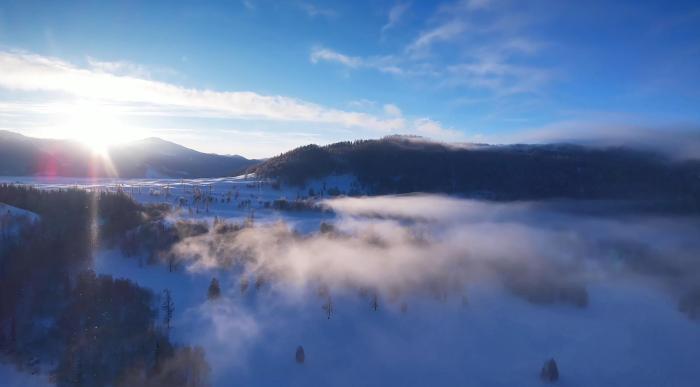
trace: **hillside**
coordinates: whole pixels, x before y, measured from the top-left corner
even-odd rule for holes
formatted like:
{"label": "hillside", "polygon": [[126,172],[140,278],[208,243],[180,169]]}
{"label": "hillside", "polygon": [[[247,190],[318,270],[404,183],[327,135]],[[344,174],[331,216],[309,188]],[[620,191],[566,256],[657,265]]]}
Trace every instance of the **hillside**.
{"label": "hillside", "polygon": [[157,138],[150,138],[114,146],[109,149],[107,158],[96,155],[82,144],[75,141],[33,138],[6,131],[0,131],[0,175],[9,176],[31,176],[35,175],[77,177],[164,177],[191,178],[228,176],[257,162],[240,156],[227,156],[203,153]]}
{"label": "hillside", "polygon": [[697,201],[700,190],[700,164],[696,161],[673,162],[658,154],[622,148],[589,148],[572,145],[522,145],[500,146],[477,145],[457,147],[410,138],[393,136],[382,139],[337,143],[325,146],[307,145],[272,158],[247,170],[260,176],[280,179],[284,183],[299,185],[311,179],[316,179],[335,174],[351,174],[357,177],[366,192],[375,194],[419,192],[436,192],[477,196],[499,199],[535,199],[561,197],[587,199],[611,198],[628,199],[677,199]]}

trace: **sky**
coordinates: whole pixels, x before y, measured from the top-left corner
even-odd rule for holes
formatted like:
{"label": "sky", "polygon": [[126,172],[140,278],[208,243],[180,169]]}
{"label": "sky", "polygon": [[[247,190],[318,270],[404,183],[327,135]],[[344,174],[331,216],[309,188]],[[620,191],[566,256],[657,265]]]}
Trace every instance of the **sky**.
{"label": "sky", "polygon": [[574,136],[621,136],[628,139],[648,130],[660,136],[680,130],[700,134],[700,4],[692,1],[521,1],[511,0],[393,1],[250,0],[217,2],[0,1],[0,128],[38,137],[73,138],[93,144],[106,144],[156,136],[202,151],[265,158],[307,143],[321,144],[396,134],[418,135],[441,141],[502,143],[547,141]]}

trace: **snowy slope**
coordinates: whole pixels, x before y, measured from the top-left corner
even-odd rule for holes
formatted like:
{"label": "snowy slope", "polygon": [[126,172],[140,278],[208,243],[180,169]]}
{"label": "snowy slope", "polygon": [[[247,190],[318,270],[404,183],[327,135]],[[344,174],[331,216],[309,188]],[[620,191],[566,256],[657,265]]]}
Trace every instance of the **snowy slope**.
{"label": "snowy slope", "polygon": [[10,217],[20,219],[25,219],[31,222],[37,221],[41,218],[37,214],[30,211],[25,210],[2,203],[0,203],[0,215],[4,214]]}

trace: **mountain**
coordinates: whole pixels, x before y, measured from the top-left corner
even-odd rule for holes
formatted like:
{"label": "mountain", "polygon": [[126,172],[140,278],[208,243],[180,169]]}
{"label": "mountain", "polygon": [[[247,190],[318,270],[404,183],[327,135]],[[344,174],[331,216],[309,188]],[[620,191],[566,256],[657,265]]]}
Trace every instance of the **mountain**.
{"label": "mountain", "polygon": [[352,174],[358,179],[365,192],[373,194],[423,192],[462,194],[503,200],[557,198],[598,199],[661,199],[688,200],[700,204],[700,161],[673,161],[657,153],[621,148],[592,148],[568,144],[498,146],[480,145],[456,146],[426,141],[414,137],[392,136],[377,140],[367,140],[337,143],[325,146],[307,145],[269,159],[248,169],[247,172],[278,179],[286,183],[300,185],[312,179],[321,179],[329,175]]}
{"label": "mountain", "polygon": [[42,175],[76,177],[107,177],[111,176],[122,177],[160,177],[189,178],[229,176],[256,163],[256,160],[249,160],[241,156],[227,156],[203,153],[157,138],[149,138],[114,146],[107,150],[107,157],[98,155],[77,141],[33,138],[7,131],[0,131],[0,175],[9,176],[21,176]]}

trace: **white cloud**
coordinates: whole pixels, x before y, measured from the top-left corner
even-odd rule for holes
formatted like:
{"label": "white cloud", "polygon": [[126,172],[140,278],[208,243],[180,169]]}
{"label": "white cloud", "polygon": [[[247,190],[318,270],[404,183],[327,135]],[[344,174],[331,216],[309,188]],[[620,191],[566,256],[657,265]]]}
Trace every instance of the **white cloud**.
{"label": "white cloud", "polygon": [[[544,43],[529,36],[525,27],[532,18],[516,8],[499,6],[492,0],[464,0],[439,6],[433,14],[426,18],[426,28],[401,50],[395,53],[381,56],[350,56],[327,49],[318,49],[312,53],[312,62],[326,61],[337,63],[352,69],[373,69],[381,72],[429,83],[439,88],[458,88],[484,92],[493,98],[503,98],[520,94],[538,95],[543,94],[547,85],[556,78],[554,71],[528,61],[531,57],[541,52]],[[405,11],[404,4],[398,4],[390,11],[388,23],[382,28],[382,33],[397,23]]]}
{"label": "white cloud", "polygon": [[336,16],[337,12],[333,9],[323,8],[319,7],[314,4],[310,3],[299,3],[299,7],[306,12],[308,16],[313,18],[316,17],[320,17],[331,18]]}
{"label": "white cloud", "polygon": [[317,104],[290,97],[275,95],[263,95],[248,91],[221,91],[187,88],[172,84],[126,75],[116,75],[108,71],[108,66],[104,66],[99,70],[92,68],[82,68],[58,59],[33,54],[0,51],[0,88],[19,91],[53,93],[81,98],[120,104],[149,105],[160,107],[165,110],[186,111],[196,115],[217,114],[226,117],[245,119],[258,119],[280,121],[297,121],[365,128],[382,132],[400,130],[403,126],[403,120],[395,119],[382,119],[368,114],[325,107]]}
{"label": "white cloud", "polygon": [[420,34],[407,48],[407,52],[414,54],[420,54],[430,49],[433,44],[450,40],[453,38],[458,36],[466,30],[466,24],[460,20],[452,20],[444,24],[441,24],[434,28]]}
{"label": "white cloud", "polygon": [[364,99],[359,99],[357,100],[353,100],[349,102],[348,101],[348,106],[354,109],[361,110],[369,110],[374,108],[377,106],[377,102],[372,100]]}
{"label": "white cloud", "polygon": [[348,56],[334,51],[329,49],[323,48],[317,48],[312,50],[310,57],[311,62],[315,64],[321,61],[334,62],[350,67],[355,68],[359,67],[363,65],[363,61],[361,58]]}
{"label": "white cloud", "polygon": [[414,120],[413,127],[416,134],[438,140],[447,141],[463,141],[465,138],[465,134],[457,130],[445,128],[442,126],[440,122],[432,120],[428,118],[421,118]]}
{"label": "white cloud", "polygon": [[385,104],[384,107],[384,111],[387,115],[395,117],[400,117],[402,116],[402,112],[399,107],[393,104]]}
{"label": "white cloud", "polygon": [[490,141],[494,143],[567,143],[598,147],[624,147],[659,152],[673,159],[700,159],[700,130],[696,124],[665,124],[655,123],[647,117],[637,117],[626,115],[617,116],[608,114],[597,118],[592,117],[556,122],[537,128],[529,128],[521,129],[518,133],[498,136],[491,136]]}
{"label": "white cloud", "polygon": [[395,5],[389,10],[388,19],[387,23],[382,27],[381,32],[384,33],[389,30],[396,27],[406,12],[410,7],[410,3],[400,3]]}
{"label": "white cloud", "polygon": [[92,57],[88,56],[87,60],[89,67],[97,71],[118,75],[126,75],[141,78],[151,79],[155,74],[171,76],[177,75],[177,71],[166,67],[159,67],[147,66],[123,60],[113,61],[102,61]]}
{"label": "white cloud", "polygon": [[403,69],[399,67],[396,59],[390,56],[381,56],[363,58],[361,57],[346,55],[330,49],[321,47],[315,47],[310,54],[310,61],[315,64],[321,62],[330,62],[340,64],[353,69],[364,68],[372,68],[384,73],[399,75],[403,74]]}
{"label": "white cloud", "polygon": [[542,89],[546,83],[550,81],[552,76],[549,71],[537,68],[512,64],[498,57],[483,56],[475,58],[474,62],[468,62],[452,65],[447,68],[448,77],[444,79],[444,84],[451,86],[467,86],[472,88],[489,90],[496,95],[503,96],[522,93],[536,93]]}

